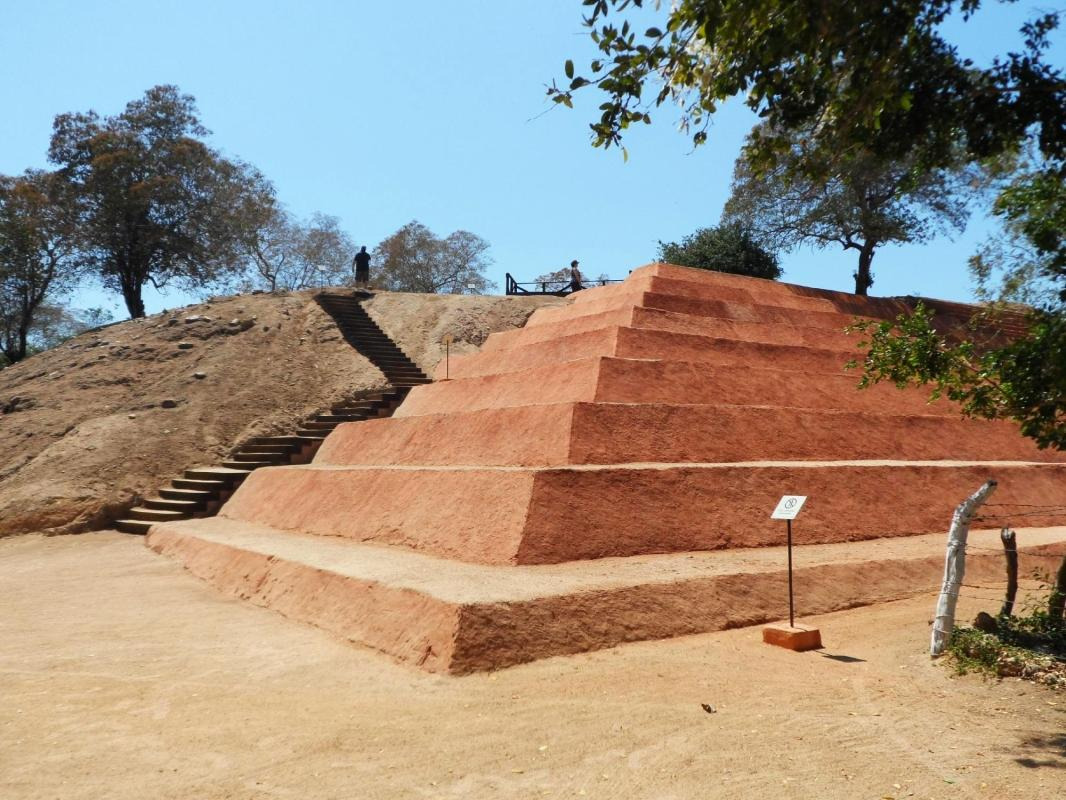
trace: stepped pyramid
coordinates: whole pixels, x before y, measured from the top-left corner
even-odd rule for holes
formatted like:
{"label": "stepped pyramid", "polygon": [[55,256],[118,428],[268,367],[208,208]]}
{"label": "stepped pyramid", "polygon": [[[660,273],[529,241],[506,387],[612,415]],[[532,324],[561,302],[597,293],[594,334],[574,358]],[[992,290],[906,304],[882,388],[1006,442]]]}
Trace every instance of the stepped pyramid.
{"label": "stepped pyramid", "polygon": [[[954,506],[990,476],[1000,481],[997,502],[1038,506],[1066,496],[1066,456],[1037,448],[1010,424],[963,419],[953,404],[883,385],[860,392],[842,365],[858,351],[843,329],[857,317],[890,318],[911,307],[906,301],[868,298],[655,263],[633,271],[622,284],[579,292],[564,306],[537,310],[523,329],[492,335],[479,353],[450,360],[449,379],[414,388],[392,418],[338,426],[309,465],[265,468],[252,473],[216,518],[155,525],[148,546],[182,559],[190,569],[220,587],[433,670],[460,672],[501,666],[543,656],[781,617],[772,596],[783,578],[775,553],[783,531],[768,515],[782,494],[809,495],[796,535],[825,570],[885,550],[886,537],[914,537],[894,549],[912,568],[893,567],[880,586],[876,574],[810,598],[822,611],[911,592],[936,579],[943,538],[920,535],[945,529]],[[749,599],[730,615],[708,620],[722,604],[723,581]],[[973,308],[940,303],[942,324],[959,326]],[[1062,526],[1066,517],[1030,515],[1027,526]],[[759,547],[746,568],[726,551]],[[1061,529],[1035,542],[1052,547],[1066,535]]]}

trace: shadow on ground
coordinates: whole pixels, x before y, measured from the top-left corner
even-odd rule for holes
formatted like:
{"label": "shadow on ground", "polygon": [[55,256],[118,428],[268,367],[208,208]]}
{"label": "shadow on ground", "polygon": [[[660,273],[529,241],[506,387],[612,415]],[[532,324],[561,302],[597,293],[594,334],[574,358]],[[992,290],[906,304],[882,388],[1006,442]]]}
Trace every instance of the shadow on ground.
{"label": "shadow on ground", "polygon": [[1027,755],[1016,758],[1016,762],[1025,767],[1032,768],[1049,768],[1066,769],[1066,733],[1056,735],[1042,735],[1032,736],[1022,741],[1022,746]]}

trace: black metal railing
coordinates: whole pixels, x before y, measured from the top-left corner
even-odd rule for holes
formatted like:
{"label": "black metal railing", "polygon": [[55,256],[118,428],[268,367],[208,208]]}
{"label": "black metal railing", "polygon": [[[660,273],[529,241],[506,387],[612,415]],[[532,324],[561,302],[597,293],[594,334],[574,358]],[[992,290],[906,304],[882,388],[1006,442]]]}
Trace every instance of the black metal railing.
{"label": "black metal railing", "polygon": [[579,290],[623,282],[622,279],[610,279],[602,278],[585,280],[577,290],[569,282],[560,286],[561,280],[548,280],[528,282],[517,282],[510,273],[505,273],[505,295],[542,295],[565,296]]}

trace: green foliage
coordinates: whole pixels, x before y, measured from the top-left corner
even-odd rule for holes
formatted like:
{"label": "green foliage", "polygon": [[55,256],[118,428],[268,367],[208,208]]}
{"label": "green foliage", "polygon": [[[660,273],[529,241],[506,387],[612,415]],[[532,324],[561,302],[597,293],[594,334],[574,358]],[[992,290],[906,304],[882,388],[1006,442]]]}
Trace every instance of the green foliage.
{"label": "green foliage", "polygon": [[395,291],[461,294],[484,294],[495,286],[484,274],[493,261],[488,255],[489,243],[475,234],[459,230],[442,239],[418,221],[412,221],[378,244],[372,255],[372,284]]}
{"label": "green foliage", "polygon": [[1066,190],[1060,177],[1048,173],[1048,167],[1031,146],[1021,153],[1009,152],[987,164],[990,177],[999,184],[999,195],[991,211],[1002,223],[1001,230],[989,236],[970,260],[971,272],[976,281],[978,297],[986,301],[1016,302],[1046,308],[1066,302],[1066,251],[1062,234],[1066,227]]}
{"label": "green foliage", "polygon": [[564,85],[552,84],[547,93],[556,102],[572,108],[574,93],[592,86],[604,93],[599,119],[591,124],[594,146],[620,146],[625,131],[635,123],[651,123],[650,109],[668,102],[680,109],[681,126],[698,146],[707,140],[709,124],[723,101],[738,96],[765,121],[746,147],[746,159],[755,173],[767,172],[792,151],[797,131],[810,132],[800,169],[813,179],[831,180],[839,163],[870,156],[881,164],[912,163],[915,176],[953,165],[960,154],[971,163],[1021,150],[1031,141],[1037,155],[1031,175],[1002,194],[996,211],[1052,268],[1052,279],[1061,282],[1066,254],[1066,189],[1066,77],[1060,67],[1049,62],[1050,34],[1058,27],[1061,11],[1036,11],[1021,30],[1024,46],[995,56],[988,67],[979,67],[944,37],[946,19],[953,14],[966,21],[981,8],[981,0],[903,0],[887,4],[878,0],[790,2],[783,0],[683,0],[654,6],[665,20],[641,34],[629,22],[646,5],[644,0],[582,0],[587,12],[584,22],[598,51],[585,76],[568,63]]}
{"label": "green foliage", "polygon": [[95,112],[63,114],[55,119],[49,156],[77,199],[80,248],[85,261],[97,272],[105,285],[120,292],[132,317],[143,316],[142,286],[149,282],[159,289],[172,281],[195,291],[220,280],[240,266],[239,235],[252,207],[273,200],[269,185],[250,166],[224,159],[201,140],[208,132],[200,123],[193,98],[172,86],[157,86],[126,106],[122,114],[101,119]]}
{"label": "green foliage", "polygon": [[669,243],[659,242],[658,256],[659,260],[678,265],[774,280],[779,279],[782,273],[777,256],[763,247],[755,240],[750,231],[738,223],[727,223],[711,228],[702,228],[676,242]]}
{"label": "green foliage", "polygon": [[77,230],[71,202],[64,185],[54,174],[38,171],[30,171],[16,178],[0,177],[0,349],[7,364],[17,362],[31,352],[37,319],[48,300],[71,287],[78,276],[79,266],[75,244]]}
{"label": "green foliage", "polygon": [[[1019,423],[1022,433],[1044,448],[1066,449],[1066,308],[1032,312],[1028,334],[1000,347],[981,346],[973,337],[958,342],[935,330],[932,311],[920,303],[913,314],[900,316],[893,322],[860,321],[848,329],[870,337],[857,345],[868,350],[862,364],[861,388],[886,380],[901,388],[911,385],[932,387],[931,400],[943,395],[960,404],[965,415],[993,419],[1008,419]],[[995,326],[994,308],[975,325],[975,334]]]}
{"label": "green foliage", "polygon": [[947,649],[959,674],[975,672],[997,677],[1019,677],[1037,681],[1057,688],[1066,688],[1066,627],[1061,618],[1056,619],[1041,608],[1037,608],[1022,616],[996,618],[996,629],[994,633],[983,632],[972,628],[961,627],[954,630]]}
{"label": "green foliage", "polygon": [[[943,37],[945,18],[958,10],[966,20],[981,7],[980,0],[906,0],[887,5],[879,0],[788,2],[784,0],[683,0],[663,6],[664,23],[639,34],[626,17],[646,5],[642,0],[583,0],[590,14],[583,20],[599,53],[589,66],[589,77],[580,76],[569,61],[564,70],[568,81],[561,87],[553,83],[548,94],[556,101],[570,106],[574,92],[591,85],[605,93],[600,119],[591,126],[597,147],[619,144],[623,132],[633,123],[650,121],[648,109],[670,100],[680,105],[683,124],[698,145],[707,139],[707,127],[722,102],[738,95],[770,124],[755,148],[761,156],[789,146],[779,133],[804,128],[816,129],[816,144],[828,154],[866,148],[880,157],[897,158],[911,152],[915,140],[928,143],[930,159],[949,158],[961,135],[970,151],[979,157],[992,156],[1024,138],[1029,128],[1038,126],[1042,153],[1055,159],[1066,155],[1066,84],[1060,71],[1046,62],[1050,34],[1058,25],[1059,12],[1039,12],[1023,29],[1025,47],[998,57],[988,68],[978,68]],[[649,83],[659,88],[655,94],[644,95]]]}
{"label": "green foliage", "polygon": [[961,156],[946,169],[919,169],[917,153],[887,160],[861,148],[827,162],[810,144],[814,132],[804,130],[782,134],[790,139],[788,149],[778,153],[772,165],[760,171],[752,167],[750,150],[765,133],[765,126],[758,126],[749,135],[745,150],[735,164],[731,196],[726,204],[722,220],[749,226],[758,240],[776,249],[790,250],[806,244],[818,248],[837,246],[857,252],[858,264],[854,277],[856,294],[865,294],[874,281],[870,266],[877,247],[889,243],[924,242],[938,235],[963,230],[969,214],[969,203],[977,194],[971,187],[983,181],[980,169],[968,167]]}

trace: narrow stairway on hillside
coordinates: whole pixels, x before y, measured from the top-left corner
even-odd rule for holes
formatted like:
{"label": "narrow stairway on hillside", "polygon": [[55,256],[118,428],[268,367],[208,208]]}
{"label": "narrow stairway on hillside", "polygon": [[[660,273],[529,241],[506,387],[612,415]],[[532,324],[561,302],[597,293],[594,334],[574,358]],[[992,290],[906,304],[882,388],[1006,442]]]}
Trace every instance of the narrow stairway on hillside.
{"label": "narrow stairway on hillside", "polygon": [[371,296],[367,293],[359,295],[320,294],[315,299],[319,304],[334,320],[346,341],[384,373],[390,384],[394,386],[410,386],[432,382],[373,320],[362,305],[362,301]]}
{"label": "narrow stairway on hillside", "polygon": [[237,447],[233,454],[219,466],[192,467],[158,491],[158,496],[145,499],[141,505],[130,509],[127,518],[114,521],[115,528],[126,533],[145,534],[155,523],[215,515],[228,498],[251,472],[260,467],[310,462],[324,439],[338,424],[391,416],[413,386],[432,382],[372,320],[362,307],[360,296],[321,294],[315,299],[334,320],[346,341],[371,362],[385,375],[390,385],[387,389],[332,406],[329,413],[315,415],[296,424],[293,434],[254,437]]}

